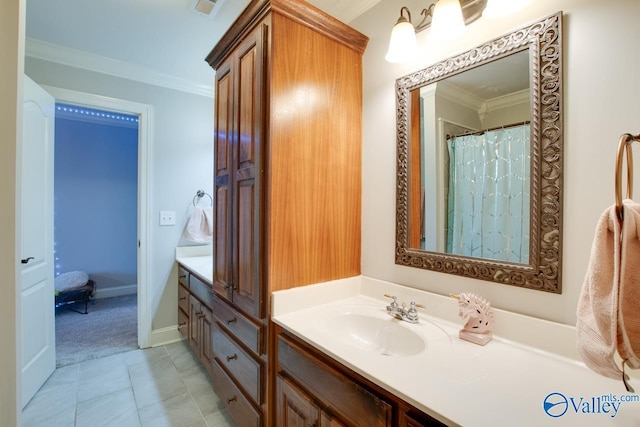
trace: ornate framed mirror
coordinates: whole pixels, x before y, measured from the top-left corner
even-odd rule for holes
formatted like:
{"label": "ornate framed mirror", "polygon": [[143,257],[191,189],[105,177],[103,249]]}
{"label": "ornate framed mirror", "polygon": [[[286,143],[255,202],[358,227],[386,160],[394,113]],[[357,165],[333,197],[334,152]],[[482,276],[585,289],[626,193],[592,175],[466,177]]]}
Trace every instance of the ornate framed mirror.
{"label": "ornate framed mirror", "polygon": [[561,11],[552,15],[421,70],[396,79],[397,127],[396,264],[555,293],[561,293],[563,128]]}

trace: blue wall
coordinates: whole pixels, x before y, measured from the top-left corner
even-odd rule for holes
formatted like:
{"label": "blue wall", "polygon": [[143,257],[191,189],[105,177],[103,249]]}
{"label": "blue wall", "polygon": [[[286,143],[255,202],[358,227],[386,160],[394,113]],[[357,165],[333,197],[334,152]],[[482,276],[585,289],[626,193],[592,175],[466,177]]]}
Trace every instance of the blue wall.
{"label": "blue wall", "polygon": [[96,110],[63,111],[59,103],[56,111],[55,134],[54,234],[56,267],[56,275],[67,271],[80,270],[87,272],[97,284],[97,290],[112,287],[135,285],[137,281],[137,197],[138,129],[136,117],[120,116],[116,119],[109,119]]}

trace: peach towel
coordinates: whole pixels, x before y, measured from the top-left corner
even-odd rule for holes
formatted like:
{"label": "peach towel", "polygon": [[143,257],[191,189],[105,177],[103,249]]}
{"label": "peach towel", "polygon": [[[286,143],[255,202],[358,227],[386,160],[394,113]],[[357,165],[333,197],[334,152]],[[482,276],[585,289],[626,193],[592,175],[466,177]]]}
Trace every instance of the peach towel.
{"label": "peach towel", "polygon": [[622,378],[622,372],[614,358],[616,351],[629,367],[636,369],[640,367],[640,361],[636,355],[640,353],[640,205],[626,199],[623,203],[624,222],[619,220],[616,213],[615,205],[606,209],[601,216],[597,225],[588,268],[577,308],[577,341],[579,354],[589,368],[602,375],[613,378]]}
{"label": "peach towel", "polygon": [[189,240],[198,243],[212,243],[213,231],[213,211],[212,207],[202,207],[196,206],[193,211],[189,220],[183,233],[184,237]]}

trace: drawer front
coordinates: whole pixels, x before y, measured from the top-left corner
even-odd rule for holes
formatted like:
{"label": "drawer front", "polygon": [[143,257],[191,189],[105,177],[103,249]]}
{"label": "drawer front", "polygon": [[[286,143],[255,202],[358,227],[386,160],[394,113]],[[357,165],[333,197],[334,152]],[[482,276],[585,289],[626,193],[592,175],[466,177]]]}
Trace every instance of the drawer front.
{"label": "drawer front", "polygon": [[184,311],[186,313],[188,313],[189,307],[189,292],[183,285],[179,284],[178,287],[178,307]]}
{"label": "drawer front", "polygon": [[392,421],[392,405],[365,389],[342,373],[327,365],[319,359],[311,355],[291,341],[278,336],[278,362],[288,375],[295,379],[333,413],[352,424],[373,427],[383,427],[390,426]]}
{"label": "drawer front", "polygon": [[262,371],[262,363],[257,361],[244,350],[215,323],[212,328],[212,343],[214,356],[217,360],[236,380],[247,393],[258,404],[262,403],[262,389],[261,385]]}
{"label": "drawer front", "polygon": [[178,330],[180,333],[184,338],[188,338],[188,317],[186,313],[179,309],[178,310]]}
{"label": "drawer front", "polygon": [[214,362],[212,368],[212,379],[214,390],[219,399],[224,403],[232,417],[238,426],[247,427],[262,427],[261,415],[236,387],[226,374],[219,366],[217,362]]}
{"label": "drawer front", "polygon": [[263,325],[257,325],[244,316],[216,295],[213,296],[213,313],[217,321],[226,328],[249,348],[259,355],[263,354],[264,350],[263,339]]}
{"label": "drawer front", "polygon": [[207,306],[211,309],[212,303],[213,293],[210,286],[193,275],[190,275],[189,286],[191,293],[195,295]]}
{"label": "drawer front", "polygon": [[183,267],[179,265],[178,268],[178,282],[182,284],[186,287],[188,288],[189,286],[189,272]]}

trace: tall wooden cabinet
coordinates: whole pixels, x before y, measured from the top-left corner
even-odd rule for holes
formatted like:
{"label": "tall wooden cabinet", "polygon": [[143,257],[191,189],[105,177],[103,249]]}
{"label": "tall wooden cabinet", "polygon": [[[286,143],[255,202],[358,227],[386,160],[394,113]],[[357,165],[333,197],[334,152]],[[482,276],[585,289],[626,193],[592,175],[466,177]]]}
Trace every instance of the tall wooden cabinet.
{"label": "tall wooden cabinet", "polygon": [[269,409],[276,392],[276,382],[270,357],[276,341],[269,334],[269,296],[271,292],[360,274],[362,55],[368,41],[367,37],[301,0],[253,0],[205,59],[215,71],[215,120],[213,289],[215,293],[213,315],[214,386],[236,421],[249,425],[275,425],[275,415]]}

